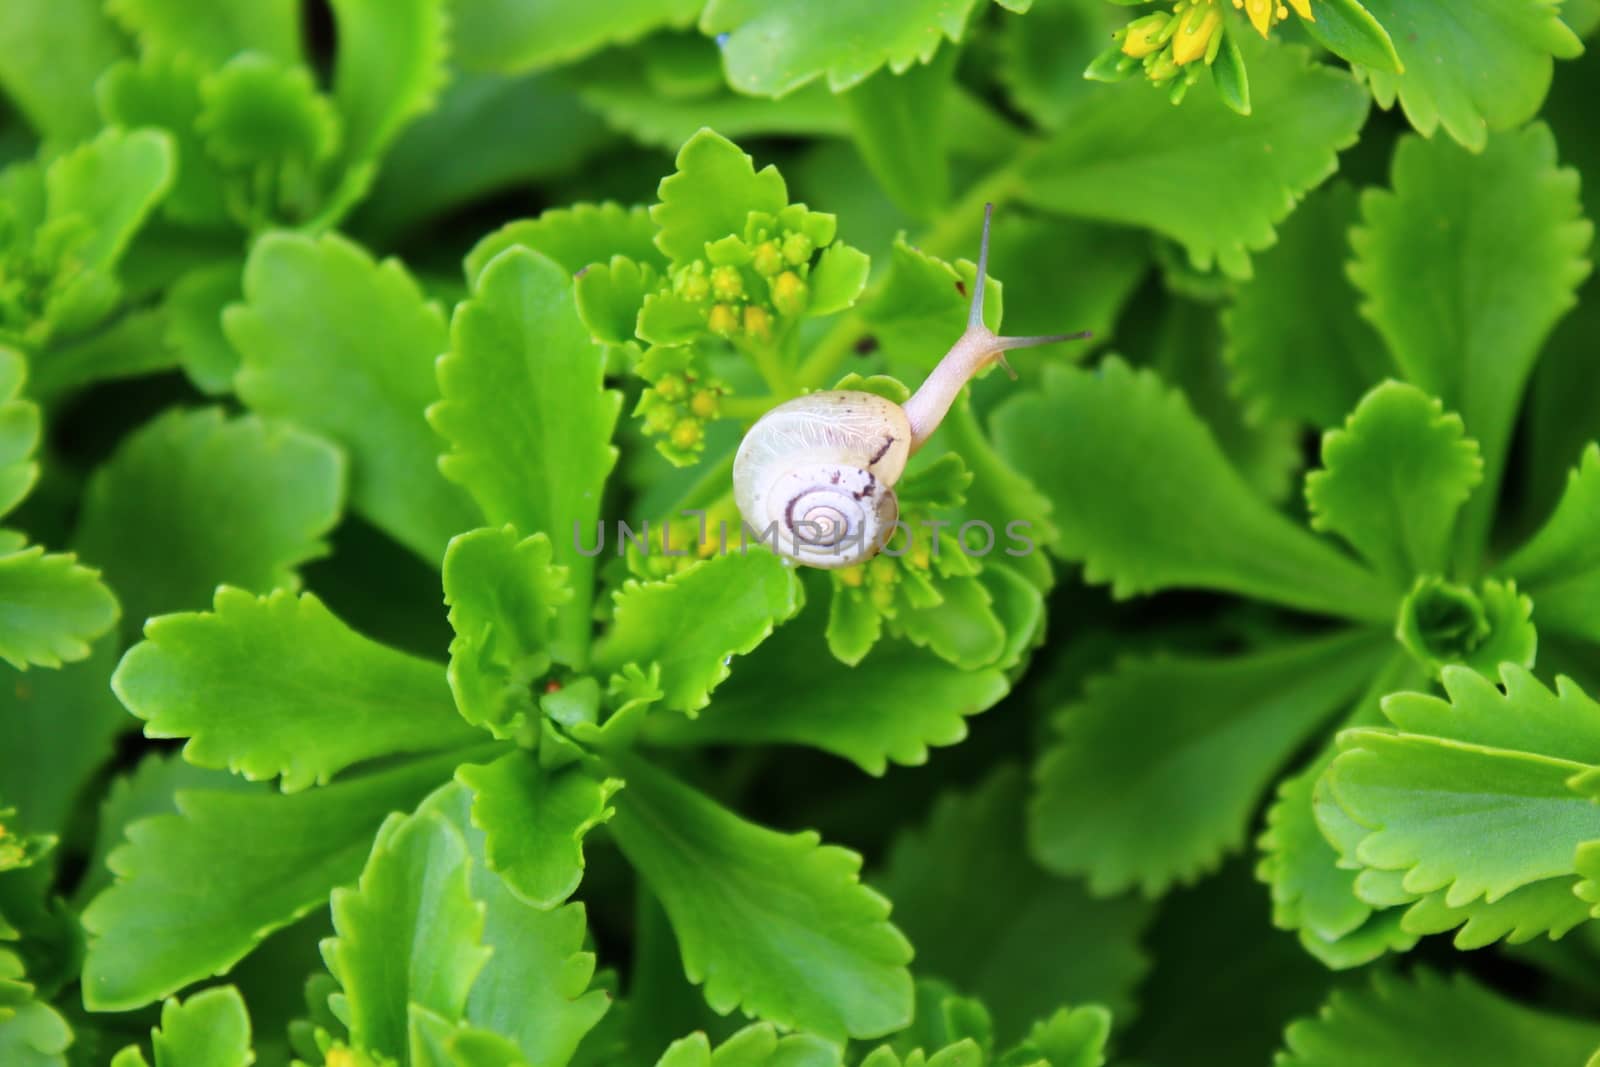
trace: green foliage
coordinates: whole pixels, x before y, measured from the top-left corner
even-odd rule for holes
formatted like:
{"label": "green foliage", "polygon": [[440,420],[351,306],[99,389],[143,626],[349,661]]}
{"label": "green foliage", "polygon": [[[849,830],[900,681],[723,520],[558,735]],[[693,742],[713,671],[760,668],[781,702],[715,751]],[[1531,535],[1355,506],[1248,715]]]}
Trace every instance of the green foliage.
{"label": "green foliage", "polygon": [[[0,5],[0,980],[0,1063],[8,1067],[1033,1067],[1295,1064],[1574,1064],[1600,1056],[1594,973],[1600,898],[1600,406],[1591,223],[1600,189],[1595,0],[810,0],[622,0],[588,5],[487,0],[12,0]],[[850,478],[902,524],[879,552],[821,572],[751,539],[732,487],[758,453],[740,444],[774,408],[831,389],[907,407],[917,454]],[[849,448],[848,465],[880,464],[821,417],[785,429],[771,466]],[[1047,344],[993,356],[986,332]]]}

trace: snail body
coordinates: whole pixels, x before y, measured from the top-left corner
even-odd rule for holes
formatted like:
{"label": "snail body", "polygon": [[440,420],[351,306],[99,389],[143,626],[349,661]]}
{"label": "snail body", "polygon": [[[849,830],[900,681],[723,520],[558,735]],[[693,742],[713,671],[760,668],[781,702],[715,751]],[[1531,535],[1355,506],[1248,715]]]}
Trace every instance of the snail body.
{"label": "snail body", "polygon": [[772,408],[753,425],[739,446],[733,469],[735,500],[746,527],[782,555],[806,565],[829,569],[852,566],[876,555],[895,530],[899,507],[893,490],[911,457],[933,434],[967,382],[1012,349],[1082,338],[1086,333],[1011,338],[994,334],[981,322],[992,205],[986,205],[982,240],[966,330],[904,406],[872,393],[840,390],[811,393]]}

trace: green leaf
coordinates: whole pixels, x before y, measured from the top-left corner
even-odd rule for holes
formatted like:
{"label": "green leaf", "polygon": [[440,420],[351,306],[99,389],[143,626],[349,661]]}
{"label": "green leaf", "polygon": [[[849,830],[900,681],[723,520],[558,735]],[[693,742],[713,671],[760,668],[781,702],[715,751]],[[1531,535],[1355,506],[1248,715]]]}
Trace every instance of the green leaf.
{"label": "green leaf", "polygon": [[1450,538],[1458,511],[1480,479],[1483,465],[1475,441],[1465,436],[1460,416],[1445,412],[1441,403],[1414,387],[1389,380],[1367,393],[1342,427],[1325,433],[1321,445],[1323,468],[1306,476],[1306,494],[1314,530],[1337,533],[1379,572],[1401,584],[1411,575],[1439,573],[1446,568]]}
{"label": "green leaf", "polygon": [[196,124],[202,110],[201,83],[207,68],[190,54],[145,53],[136,61],[127,59],[110,68],[95,86],[100,108],[108,123],[128,127],[158,127],[170,136],[176,149],[176,171],[171,191],[162,204],[163,214],[179,222],[200,225],[223,225],[229,220],[221,177],[215,162],[209,159]]}
{"label": "green leaf", "polygon": [[471,824],[484,834],[488,865],[517,897],[542,910],[557,907],[577,889],[584,872],[583,839],[588,832],[608,820],[614,812],[609,800],[622,784],[618,779],[595,779],[577,764],[551,770],[527,754],[513,753],[489,764],[460,766],[455,777],[472,792]]}
{"label": "green leaf", "polygon": [[64,1017],[46,1003],[31,1000],[19,1006],[12,1016],[0,1018],[0,1061],[11,1067],[66,1067],[67,1059],[65,1054],[74,1041],[74,1034]]}
{"label": "green leaf", "polygon": [[107,681],[116,658],[116,640],[107,636],[95,643],[87,659],[55,670],[22,672],[0,667],[0,798],[20,809],[19,819],[12,824],[32,833],[65,834],[82,790],[112,757],[116,740],[132,723],[111,694]]}
{"label": "green leaf", "polygon": [[294,160],[309,169],[328,160],[338,148],[340,136],[339,119],[330,102],[318,92],[307,68],[278,61],[251,51],[237,56],[201,82],[202,109],[195,124],[209,155],[225,168],[243,170]]}
{"label": "green leaf", "polygon": [[1072,116],[1024,166],[1018,196],[1037,206],[1075,216],[1148,227],[1183,244],[1193,265],[1205,271],[1215,262],[1232,278],[1251,276],[1250,252],[1266,249],[1275,240],[1274,225],[1287,216],[1295,201],[1335,172],[1337,152],[1353,143],[1368,111],[1368,97],[1353,78],[1328,66],[1311,62],[1303,49],[1252,43],[1246,49],[1255,112],[1247,117],[1235,113],[1216,94],[1193,93],[1179,109],[1137,78],[1087,94]]}
{"label": "green leaf", "polygon": [[168,411],[127,437],[110,460],[96,471],[87,488],[75,544],[84,557],[101,565],[126,604],[129,630],[162,611],[203,608],[221,583],[262,591],[299,588],[298,567],[327,553],[325,538],[341,517],[345,475],[344,457],[326,441],[287,424],[248,416],[228,419],[220,408]]}
{"label": "green leaf", "polygon": [[448,477],[469,492],[489,524],[511,523],[523,535],[544,532],[551,538],[556,563],[566,568],[574,596],[558,608],[556,632],[579,664],[586,659],[590,641],[594,560],[580,551],[580,532],[591,529],[599,517],[602,491],[617,454],[610,442],[622,399],[603,387],[603,355],[577,316],[568,273],[538,252],[514,248],[501,254],[479,278],[472,298],[458,305],[451,325],[449,351],[437,364],[442,400],[429,411],[429,419],[451,446],[439,465]]}
{"label": "green leaf", "polygon": [[918,766],[928,761],[929,747],[955,744],[967,736],[966,718],[992,707],[1010,688],[1003,673],[993,666],[969,672],[907,642],[883,639],[856,667],[846,671],[833,666],[822,613],[815,610],[789,622],[739,665],[708,708],[692,721],[665,716],[648,723],[651,740],[683,744],[791,744],[815,747],[852,761],[869,774],[882,775],[890,762]]}
{"label": "green leaf", "polygon": [[47,221],[64,220],[76,215],[92,223],[86,241],[73,247],[74,255],[83,271],[112,271],[157,203],[169,191],[175,169],[171,140],[164,134],[153,130],[126,131],[112,128],[55,160],[45,172]]}
{"label": "green leaf", "polygon": [[[1554,142],[1547,127],[1538,125],[1498,137],[1478,156],[1447,141],[1405,137],[1395,151],[1391,191],[1369,190],[1362,200],[1363,225],[1352,231],[1351,277],[1365,298],[1362,311],[1383,335],[1406,379],[1462,416],[1467,432],[1479,442],[1484,460],[1484,481],[1463,515],[1456,542],[1470,568],[1481,554],[1500,487],[1514,418],[1532,365],[1551,327],[1573,303],[1573,291],[1590,269],[1584,257],[1593,227],[1581,218],[1577,173],[1557,168]],[[1401,295],[1418,291],[1434,294],[1424,302]]]}
{"label": "green leaf", "polygon": [[451,13],[455,58],[468,70],[516,73],[563,64],[610,45],[629,42],[666,27],[682,28],[694,22],[704,0],[624,0],[598,7],[578,4],[529,5],[507,0],[458,0]]}
{"label": "green leaf", "polygon": [[[976,276],[976,265],[964,260],[952,264],[910,246],[900,234],[893,244],[887,275],[861,310],[888,365],[903,374],[931,372],[940,357],[965,330],[968,302],[966,295]],[[991,274],[985,288],[984,322],[991,330],[1000,328],[1004,288]]]}
{"label": "green leaf", "polygon": [[1394,596],[1384,582],[1275,512],[1246,486],[1179,394],[1166,389],[1152,373],[1135,371],[1113,358],[1093,372],[1048,367],[1041,391],[1016,396],[997,409],[992,424],[1000,453],[1051,500],[1060,537],[1050,548],[1063,559],[1084,561],[1089,582],[1110,582],[1117,598],[1171,588],[1218,589],[1312,611],[1386,624],[1392,617]]}
{"label": "green leaf", "polygon": [[1082,701],[1063,710],[1056,719],[1059,737],[1037,764],[1029,834],[1033,854],[1052,871],[1088,876],[1090,890],[1103,895],[1136,886],[1153,897],[1175,882],[1190,882],[1213,868],[1244,840],[1262,795],[1284,762],[1334,710],[1354,698],[1390,649],[1380,635],[1357,631],[1289,643],[1266,651],[1224,659],[1162,657],[1124,662],[1115,672],[1088,682]]}
{"label": "green leaf", "polygon": [[433,362],[448,347],[444,318],[397,261],[376,262],[357,245],[333,235],[316,239],[279,232],[258,240],[252,249],[244,274],[245,302],[226,309],[224,331],[243,359],[235,383],[241,399],[258,413],[289,418],[334,440],[350,454],[350,497],[355,508],[426,561],[437,563],[451,535],[477,525],[466,497],[437,472],[438,440],[424,418],[424,409],[439,396]]}
{"label": "green leaf", "polygon": [[21,396],[28,369],[26,358],[14,349],[0,346],[0,516],[9,513],[27,496],[37,482],[39,467],[33,458],[40,439],[41,419],[38,405]]}
{"label": "green leaf", "polygon": [[905,73],[914,63],[930,63],[943,41],[960,42],[968,19],[979,0],[888,0],[869,8],[833,0],[822,0],[801,10],[781,0],[710,0],[701,16],[700,30],[707,35],[727,35],[720,39],[729,83],[741,93],[779,97],[825,74],[829,89],[837,94],[851,88],[885,65],[895,74]]}
{"label": "green leaf", "polygon": [[1451,1064],[1455,1067],[1497,1067],[1509,1063],[1581,1064],[1600,1041],[1600,1026],[1527,1008],[1486,989],[1462,974],[1448,978],[1420,969],[1407,978],[1375,972],[1370,991],[1335,991],[1315,1018],[1297,1019],[1285,1032],[1285,1050],[1274,1060],[1278,1067],[1347,1067],[1352,1064]]}
{"label": "green leaf", "polygon": [[808,1030],[831,1040],[882,1035],[906,1026],[912,1014],[911,947],[888,921],[889,902],[859,882],[860,856],[841,848],[822,845],[816,833],[781,834],[741,820],[701,794],[631,756],[617,758],[628,785],[615,797],[616,813],[610,825],[618,845],[667,909],[690,981],[704,985],[707,1003],[724,1015],[739,1007],[777,1025]]}
{"label": "green leaf", "polygon": [[1491,0],[1466,8],[1441,0],[1412,3],[1395,0],[1361,0],[1387,32],[1404,73],[1393,73],[1391,64],[1364,72],[1378,103],[1388,109],[1397,98],[1414,129],[1429,137],[1441,125],[1458,143],[1475,152],[1484,150],[1490,130],[1511,130],[1535,116],[1549,88],[1554,58],[1572,59],[1583,51],[1578,37],[1561,21],[1559,5],[1545,0]]}
{"label": "green leaf", "polygon": [[[250,1020],[243,998],[234,986],[212,987],[189,996],[186,1000],[169,999],[162,1004],[160,1027],[151,1032],[156,1067],[249,1067],[257,1061],[251,1046]],[[132,1062],[143,1065],[145,1061],[134,1045],[118,1054],[117,1064],[121,1067],[124,1057],[132,1053]]]}
{"label": "green leaf", "polygon": [[[1341,753],[1327,773],[1334,798],[1345,812],[1368,831],[1354,854],[1367,867],[1404,872],[1403,887],[1414,894],[1446,889],[1445,904],[1458,907],[1483,896],[1491,903],[1523,885],[1572,873],[1576,846],[1600,836],[1600,813],[1591,802],[1567,789],[1567,780],[1583,769],[1581,765],[1541,756],[1430,737],[1358,729],[1340,737]],[[1521,828],[1538,824],[1538,835],[1525,834]]]}
{"label": "green leaf", "polygon": [[944,116],[955,68],[955,51],[946,48],[933,60],[897,74],[882,70],[854,87],[841,98],[850,117],[857,146],[869,168],[897,207],[912,217],[925,220],[931,218],[949,199],[950,185]]}
{"label": "green leaf", "polygon": [[1520,586],[1536,599],[1540,628],[1600,642],[1600,619],[1593,609],[1596,591],[1600,589],[1600,445],[1590,443],[1584,450],[1577,467],[1569,472],[1566,487],[1555,509],[1532,538],[1497,569],[1516,578]]}
{"label": "green leaf", "polygon": [[93,136],[100,128],[93,90],[98,75],[124,55],[124,43],[97,0],[11,0],[0,11],[0,88],[41,138],[65,145]]}
{"label": "green leaf", "polygon": [[466,720],[512,737],[522,727],[528,715],[536,712],[531,684],[548,671],[552,661],[573,662],[573,653],[552,643],[557,608],[573,598],[564,569],[553,566],[550,540],[543,532],[519,541],[514,526],[498,528],[486,528],[456,537],[446,550],[443,566],[445,598],[455,636],[450,648],[449,683],[457,705]]}
{"label": "green leaf", "polygon": [[727,139],[709,129],[702,129],[685,143],[675,159],[675,173],[661,180],[658,203],[650,208],[650,216],[659,228],[654,243],[674,264],[692,261],[704,257],[706,244],[733,234],[743,234],[749,212],[777,213],[789,203],[784,178],[770,165],[757,172],[752,158]]}
{"label": "green leaf", "polygon": [[163,305],[166,322],[164,341],[174,350],[185,373],[201,392],[214,395],[231,392],[240,361],[238,353],[229,342],[222,325],[224,308],[242,299],[240,263],[231,261],[188,272],[168,289]]}
{"label": "green leaf", "polygon": [[[585,911],[577,902],[548,911],[528,904],[491,867],[486,855],[493,845],[470,819],[468,791],[458,786],[446,786],[427,798],[420,810],[440,813],[462,833],[472,855],[471,893],[484,909],[483,943],[492,954],[472,986],[465,1015],[469,1023],[515,1039],[530,1064],[567,1064],[580,1040],[606,1012],[611,998],[602,990],[589,990],[596,959],[585,947]],[[483,1067],[504,1067],[505,1057],[488,1061]]]}
{"label": "green leaf", "polygon": [[333,97],[344,119],[346,159],[353,165],[379,157],[400,130],[415,117],[428,109],[446,81],[447,17],[444,0],[330,0],[338,46],[333,82]]}
{"label": "green leaf", "polygon": [[599,671],[613,673],[630,663],[660,665],[665,707],[693,715],[711,703],[711,692],[732,674],[730,658],[749,654],[772,634],[775,627],[796,615],[804,601],[803,591],[790,563],[763,548],[712,557],[665,580],[645,583],[630,581],[614,594],[613,625],[595,654]]}
{"label": "green leaf", "polygon": [[373,833],[388,813],[409,807],[450,775],[462,754],[448,753],[295,795],[179,792],[178,813],[137,821],[128,830],[128,842],[112,853],[109,863],[118,880],[87,907],[82,920],[91,938],[83,976],[85,1006],[98,1011],[129,1010],[152,1002],[194,981],[226,971],[271,933],[323,904],[332,888],[355,880],[370,849]]}
{"label": "green leaf", "polygon": [[241,52],[260,53],[285,64],[300,61],[300,8],[293,0],[217,0],[197,10],[177,0],[108,0],[107,11],[140,43],[142,51],[171,55],[187,53],[208,66],[220,66]]}
{"label": "green leaf", "polygon": [[1332,52],[1356,65],[1367,67],[1384,74],[1402,72],[1402,63],[1389,32],[1358,0],[1325,0],[1317,5],[1315,19],[1300,23],[1310,36]]}
{"label": "green leaf", "polygon": [[463,260],[468,285],[476,288],[485,269],[499,254],[512,247],[523,247],[543,254],[574,276],[591,264],[608,262],[616,255],[664,269],[667,263],[654,243],[656,228],[645,206],[625,207],[611,200],[596,204],[586,203],[545,211],[538,218],[513,221],[481,238]]}
{"label": "green leaf", "polygon": [[1112,1014],[1097,1004],[1072,1008],[1061,1008],[1033,1026],[1021,1048],[1011,1055],[1039,1056],[1049,1067],[1101,1067],[1106,1061],[1106,1049],[1112,1028]]}
{"label": "green leaf", "polygon": [[280,776],[284,793],[324,783],[340,771],[368,759],[470,742],[477,735],[456,713],[439,665],[385,647],[349,629],[313,595],[279,591],[262,598],[225,586],[217,591],[213,612],[164,615],[145,625],[146,640],[128,650],[111,681],[118,698],[145,723],[146,737],[189,738],[184,757],[197,765],[233,771],[253,781]]}
{"label": "green leaf", "polygon": [[379,831],[357,887],[334,889],[330,905],[337,936],[323,943],[323,956],[343,992],[339,1013],[346,1020],[353,1046],[402,1059],[408,1047],[407,1006],[413,1004],[453,1022],[463,1019],[471,987],[492,954],[481,942],[485,922],[484,909],[470,894],[470,856],[464,836],[440,814],[421,812],[411,816],[390,815]]}
{"label": "green leaf", "polygon": [[1338,424],[1368,389],[1392,372],[1392,362],[1372,326],[1357,314],[1355,293],[1344,273],[1343,257],[1330,251],[1346,247],[1348,229],[1357,217],[1357,196],[1351,184],[1339,180],[1312,193],[1281,226],[1278,243],[1258,257],[1259,270],[1249,282],[1238,285],[1232,308],[1223,314],[1227,335],[1226,357],[1233,370],[1237,392],[1254,420],[1292,419],[1327,428]]}
{"label": "green leaf", "polygon": [[673,1042],[656,1062],[655,1067],[788,1067],[837,1067],[843,1062],[839,1050],[816,1036],[808,1034],[792,1034],[781,1037],[771,1024],[759,1023],[742,1028],[713,1050],[705,1033],[697,1033]]}
{"label": "green leaf", "polygon": [[19,670],[31,665],[55,667],[89,657],[92,642],[113,627],[120,611],[116,600],[100,578],[100,571],[78,564],[75,554],[46,554],[43,547],[31,546],[0,555],[0,658]]}
{"label": "green leaf", "polygon": [[1396,630],[1398,641],[1435,676],[1447,664],[1457,663],[1491,674],[1503,664],[1532,667],[1537,649],[1537,635],[1531,617],[1533,601],[1519,594],[1514,582],[1483,581],[1478,592],[1436,577],[1421,577],[1401,604]]}
{"label": "green leaf", "polygon": [[859,250],[841,243],[836,243],[823,250],[814,269],[807,279],[810,292],[805,314],[810,318],[833,314],[853,306],[866,287],[870,269],[870,257]]}
{"label": "green leaf", "polygon": [[[1103,1001],[1120,1014],[1132,1009],[1132,992],[1149,966],[1138,942],[1152,911],[1138,898],[1095,899],[1077,882],[1058,879],[1037,868],[1028,857],[1024,841],[1026,780],[1014,767],[998,770],[972,791],[944,794],[926,823],[896,837],[882,880],[884,891],[895,903],[897,921],[916,947],[918,974],[935,975],[982,1000],[993,1011],[997,1040],[1004,1043],[1024,1038],[1032,1024],[1067,1002]],[[1038,951],[1041,945],[1072,944],[1070,955]]]}

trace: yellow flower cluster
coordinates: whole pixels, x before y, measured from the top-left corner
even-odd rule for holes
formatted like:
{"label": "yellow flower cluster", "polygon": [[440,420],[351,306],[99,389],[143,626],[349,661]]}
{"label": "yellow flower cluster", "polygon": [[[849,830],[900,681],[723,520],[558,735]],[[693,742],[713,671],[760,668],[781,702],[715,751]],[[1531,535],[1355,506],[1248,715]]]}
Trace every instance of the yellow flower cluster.
{"label": "yellow flower cluster", "polygon": [[[1118,42],[1122,55],[1140,61],[1148,78],[1159,85],[1171,82],[1197,61],[1213,63],[1224,41],[1225,33],[1221,0],[1177,0],[1170,11],[1160,11],[1133,21],[1119,33]],[[1303,18],[1314,22],[1309,0],[1232,0],[1233,7],[1243,11],[1255,29],[1265,38],[1273,25],[1288,18],[1290,7]]]}
{"label": "yellow flower cluster", "polygon": [[704,258],[676,267],[672,273],[672,291],[687,302],[704,308],[706,327],[713,333],[724,338],[747,337],[759,342],[771,341],[775,314],[790,317],[801,315],[807,307],[808,287],[802,274],[816,249],[810,237],[800,231],[786,231],[751,244],[721,245],[724,254],[732,260],[716,263]]}
{"label": "yellow flower cluster", "polygon": [[721,397],[726,390],[720,383],[701,379],[691,368],[678,373],[664,373],[642,395],[634,414],[643,417],[645,433],[653,437],[663,437],[673,451],[686,455],[697,454],[703,443],[705,425],[719,416]]}

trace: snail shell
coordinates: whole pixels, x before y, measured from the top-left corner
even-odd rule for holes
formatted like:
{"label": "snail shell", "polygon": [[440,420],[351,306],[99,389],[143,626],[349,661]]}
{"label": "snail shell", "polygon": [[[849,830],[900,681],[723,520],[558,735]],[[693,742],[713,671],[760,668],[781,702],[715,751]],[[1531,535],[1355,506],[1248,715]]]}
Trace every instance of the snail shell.
{"label": "snail shell", "polygon": [[912,447],[912,430],[904,408],[875,394],[851,391],[825,391],[805,395],[778,406],[764,415],[744,438],[734,461],[733,478],[737,507],[754,536],[770,542],[775,533],[778,552],[807,565],[829,569],[851,566],[875,555],[892,534],[899,514],[893,487],[903,472]]}

